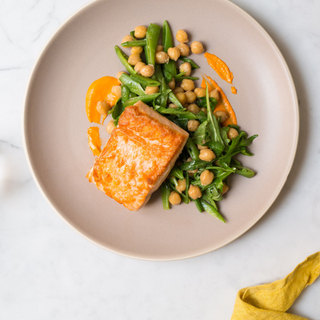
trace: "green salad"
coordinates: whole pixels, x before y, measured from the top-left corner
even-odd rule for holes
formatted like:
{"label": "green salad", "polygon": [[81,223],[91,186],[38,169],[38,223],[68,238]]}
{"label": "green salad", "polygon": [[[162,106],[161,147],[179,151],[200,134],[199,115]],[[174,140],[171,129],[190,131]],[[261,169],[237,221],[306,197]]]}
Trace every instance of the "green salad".
{"label": "green salad", "polygon": [[[163,27],[151,23],[145,31],[139,30],[141,34],[140,38],[135,36],[138,32],[132,31],[120,46],[132,48],[132,54],[128,57],[117,45],[114,50],[129,74],[120,71],[118,78],[121,83],[121,95],[113,109],[109,111],[115,121],[113,123],[116,127],[120,116],[126,107],[132,105],[138,101],[142,101],[189,133],[189,138],[175,165],[161,187],[163,207],[167,211],[171,205],[194,202],[197,209],[201,212],[206,212],[225,222],[224,218],[219,211],[217,204],[228,190],[227,177],[232,174],[238,174],[248,178],[253,178],[256,172],[243,166],[235,156],[239,154],[250,156],[254,155],[247,149],[258,135],[249,136],[236,125],[222,125],[228,115],[222,111],[214,112],[220,96],[216,90],[209,90],[210,86],[207,82],[206,89],[194,87],[194,82],[199,77],[191,77],[191,71],[200,68],[196,63],[187,57],[190,48],[182,41],[179,46],[174,47],[173,37],[168,22],[164,20]],[[202,43],[198,43],[190,50],[195,53],[203,52]],[[158,43],[160,36],[162,28],[162,45]],[[181,65],[177,68],[177,60],[181,60]],[[184,34],[180,32],[179,36],[183,39]],[[139,55],[144,51],[144,59]],[[182,83],[178,87],[177,83]]]}

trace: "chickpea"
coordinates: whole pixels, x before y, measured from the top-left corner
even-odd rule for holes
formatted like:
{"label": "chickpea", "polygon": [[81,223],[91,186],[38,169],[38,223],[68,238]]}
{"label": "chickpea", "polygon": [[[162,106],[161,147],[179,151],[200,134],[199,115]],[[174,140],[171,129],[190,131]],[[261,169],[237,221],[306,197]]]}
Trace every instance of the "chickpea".
{"label": "chickpea", "polygon": [[208,161],[209,162],[215,159],[216,157],[216,156],[212,150],[208,149],[204,149],[200,151],[199,158],[204,161]]}
{"label": "chickpea", "polygon": [[225,183],[223,184],[222,195],[223,195],[228,192],[229,188]]}
{"label": "chickpea", "polygon": [[134,35],[135,37],[140,39],[145,37],[146,36],[147,28],[144,26],[137,26],[134,30]]}
{"label": "chickpea", "polygon": [[198,98],[203,97],[207,96],[206,95],[206,90],[202,88],[198,88],[194,89],[194,91],[196,94]]}
{"label": "chickpea", "polygon": [[121,86],[113,86],[111,90],[112,94],[113,94],[119,98],[121,97]]}
{"label": "chickpea", "polygon": [[172,80],[168,82],[168,85],[171,90],[173,90],[175,87],[175,80],[173,77]]}
{"label": "chickpea", "polygon": [[154,73],[154,66],[152,65],[147,65],[145,66],[140,70],[140,74],[145,77],[151,77]]}
{"label": "chickpea", "polygon": [[170,58],[171,59],[175,61],[177,61],[180,56],[180,52],[179,48],[175,47],[172,47],[168,49],[167,52],[167,53]]}
{"label": "chickpea", "polygon": [[110,120],[108,124],[107,125],[106,130],[109,134],[113,134],[112,133],[116,127],[114,123],[114,120]]}
{"label": "chickpea", "polygon": [[215,112],[214,113],[215,116],[218,120],[220,117],[220,121],[223,122],[227,119],[228,116],[227,115],[224,111],[217,111]]}
{"label": "chickpea", "polygon": [[169,58],[168,54],[163,51],[162,51],[155,53],[155,59],[156,63],[163,64],[169,62]]}
{"label": "chickpea", "polygon": [[191,104],[189,105],[188,105],[186,109],[191,112],[195,114],[198,114],[200,112],[200,108],[195,104]]}
{"label": "chickpea", "polygon": [[201,108],[201,112],[202,110],[207,116],[207,108]]}
{"label": "chickpea", "polygon": [[188,45],[184,43],[180,43],[177,47],[180,51],[180,55],[183,56],[188,56],[190,52],[190,49]]}
{"label": "chickpea", "polygon": [[178,30],[176,34],[176,38],[178,42],[182,42],[182,43],[190,41],[188,39],[188,35],[185,31],[180,29],[181,30]]}
{"label": "chickpea", "polygon": [[185,91],[194,90],[195,86],[194,85],[194,81],[193,81],[189,79],[183,79],[181,85],[181,86]]}
{"label": "chickpea", "polygon": [[177,184],[176,189],[180,192],[182,192],[186,190],[186,179],[180,180],[179,178],[178,182],[178,186]]}
{"label": "chickpea", "polygon": [[139,46],[135,47],[132,47],[131,50],[131,54],[141,54],[143,51],[143,47]]}
{"label": "chickpea", "polygon": [[192,53],[196,54],[200,54],[204,52],[204,49],[202,43],[198,41],[194,41],[191,45],[191,49]]}
{"label": "chickpea", "polygon": [[183,72],[185,72],[184,76],[185,75],[186,76],[190,76],[192,68],[190,63],[188,62],[184,62],[186,63],[181,64],[179,68],[180,73]]}
{"label": "chickpea", "polygon": [[174,108],[172,109],[178,108],[178,106],[172,103],[170,103],[169,106],[169,108]]}
{"label": "chickpea", "polygon": [[110,109],[111,108],[109,104],[108,104],[104,101],[98,101],[96,108],[98,112],[102,115],[103,115],[107,114]]}
{"label": "chickpea", "polygon": [[189,194],[190,197],[194,200],[195,200],[202,197],[202,194],[200,188],[197,186],[195,186],[191,184],[189,190],[188,194]]}
{"label": "chickpea", "polygon": [[181,198],[179,194],[180,193],[178,193],[174,191],[172,191],[169,196],[169,202],[173,205],[179,205],[181,202]]}
{"label": "chickpea", "polygon": [[131,65],[135,66],[138,62],[141,62],[141,58],[139,54],[131,54],[128,59],[128,63]]}
{"label": "chickpea", "polygon": [[198,128],[200,124],[201,123],[197,120],[189,120],[187,124],[187,127],[188,131],[193,132],[195,132]]}
{"label": "chickpea", "polygon": [[121,44],[122,43],[130,41],[134,41],[134,38],[130,35],[126,35],[122,40]]}
{"label": "chickpea", "polygon": [[230,128],[227,135],[230,140],[231,140],[237,137],[239,134],[237,130],[233,128]]}
{"label": "chickpea", "polygon": [[128,74],[126,72],[120,71],[117,73],[117,78],[121,84],[121,81],[119,79],[122,74]]}
{"label": "chickpea", "polygon": [[202,186],[206,186],[210,184],[213,180],[214,179],[214,175],[211,171],[207,170],[205,170],[201,173],[200,177],[200,181]]}
{"label": "chickpea", "polygon": [[176,96],[178,93],[183,93],[186,91],[182,90],[184,89],[180,87],[176,87],[173,91],[173,92]]}
{"label": "chickpea", "polygon": [[162,45],[157,45],[156,49],[156,53],[159,52],[164,51],[164,46]]}
{"label": "chickpea", "polygon": [[185,92],[186,97],[187,101],[187,103],[191,103],[192,105],[193,101],[194,103],[197,97],[196,94],[192,91],[188,90],[190,91]]}
{"label": "chickpea", "polygon": [[219,98],[219,93],[217,89],[213,89],[215,90],[210,91],[209,96],[216,99],[218,102]]}
{"label": "chickpea", "polygon": [[184,93],[177,93],[176,96],[178,100],[179,100],[182,105],[184,105],[186,102],[186,97]]}
{"label": "chickpea", "polygon": [[145,63],[140,61],[141,62],[139,62],[135,65],[134,69],[136,72],[140,73],[141,69],[146,66]]}
{"label": "chickpea", "polygon": [[147,94],[151,94],[158,93],[159,91],[159,87],[157,86],[153,87],[149,86],[147,86],[145,90],[146,95]]}
{"label": "chickpea", "polygon": [[198,149],[201,150],[208,149],[208,146],[203,146],[199,144],[197,144]]}

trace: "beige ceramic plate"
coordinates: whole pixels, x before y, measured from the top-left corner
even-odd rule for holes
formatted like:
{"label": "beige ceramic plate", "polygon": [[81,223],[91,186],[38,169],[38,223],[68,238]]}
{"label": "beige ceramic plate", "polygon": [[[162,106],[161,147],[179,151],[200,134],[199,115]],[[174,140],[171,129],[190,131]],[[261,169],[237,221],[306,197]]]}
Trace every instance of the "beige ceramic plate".
{"label": "beige ceramic plate", "polygon": [[[246,13],[229,1],[221,0],[208,0],[201,2],[187,0],[183,2],[167,0],[152,2],[123,0],[125,1],[96,1],[85,7],[65,23],[51,40],[40,56],[31,77],[25,103],[24,131],[26,152],[36,181],[44,195],[67,223],[91,241],[111,251],[134,258],[154,260],[172,260],[192,257],[212,251],[234,240],[256,223],[274,202],[285,182],[293,162],[297,144],[298,130],[298,108],[294,85],[285,61],[274,43],[261,26]],[[237,114],[239,124],[250,134],[259,134],[252,149],[256,156],[243,158],[243,164],[259,172],[252,180],[238,176],[231,178],[231,190],[219,206],[228,223],[224,224],[206,213],[199,213],[193,204],[177,206],[168,211],[163,211],[159,192],[153,195],[149,203],[138,212],[130,212],[88,183],[85,176],[93,163],[93,157],[88,147],[86,132],[89,124],[85,111],[85,95],[90,84],[96,79],[106,75],[116,75],[118,71],[124,69],[114,53],[114,45],[119,44],[122,38],[137,25],[147,25],[151,22],[161,24],[166,18],[175,32],[181,28],[189,32],[191,40],[202,40],[208,51],[214,53],[226,61],[234,74],[238,95],[232,95],[228,84],[219,79],[202,55],[192,56],[201,66],[201,71],[217,79],[228,96]]]}

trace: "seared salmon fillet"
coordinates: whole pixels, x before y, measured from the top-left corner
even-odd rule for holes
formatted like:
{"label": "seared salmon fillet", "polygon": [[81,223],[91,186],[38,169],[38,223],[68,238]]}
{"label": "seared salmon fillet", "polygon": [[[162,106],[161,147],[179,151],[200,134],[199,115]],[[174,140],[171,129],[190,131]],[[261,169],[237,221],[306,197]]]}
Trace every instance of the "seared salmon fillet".
{"label": "seared salmon fillet", "polygon": [[107,143],[99,156],[96,160],[92,169],[88,176],[90,182],[94,182],[99,189],[130,210],[135,211],[142,207],[149,199],[152,193],[157,190],[172,169],[188,138],[188,133],[164,117],[142,102],[139,102],[134,105],[126,108],[119,119],[118,127],[112,133]]}

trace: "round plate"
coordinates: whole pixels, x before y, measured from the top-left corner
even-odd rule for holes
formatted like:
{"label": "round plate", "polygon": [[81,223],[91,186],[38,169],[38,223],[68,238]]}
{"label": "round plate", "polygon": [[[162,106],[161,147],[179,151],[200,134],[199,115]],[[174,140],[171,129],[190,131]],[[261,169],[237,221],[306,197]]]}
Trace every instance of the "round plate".
{"label": "round plate", "polygon": [[[298,140],[298,107],[295,89],[289,70],[280,52],[270,37],[255,20],[231,2],[223,0],[206,0],[199,5],[196,1],[187,0],[182,2],[167,0],[149,3],[142,1],[95,1],[79,11],[60,28],[43,51],[32,73],[25,101],[24,128],[25,146],[33,175],[43,194],[66,222],[88,239],[109,250],[130,257],[152,260],[172,260],[192,257],[212,251],[234,240],[255,224],[274,202],[285,182],[293,162]],[[257,171],[257,176],[250,180],[240,176],[232,177],[230,190],[224,200],[219,203],[220,210],[227,220],[225,224],[206,213],[199,213],[193,204],[176,206],[168,211],[163,211],[159,192],[155,193],[147,205],[137,212],[131,212],[105,195],[85,178],[94,161],[87,142],[87,129],[90,125],[85,112],[85,98],[88,87],[95,80],[106,75],[114,76],[123,68],[114,51],[115,44],[119,45],[122,38],[137,26],[152,23],[162,24],[165,19],[169,21],[174,34],[179,29],[187,30],[191,41],[198,40],[203,42],[208,52],[214,53],[226,62],[234,74],[234,83],[239,92],[236,96],[230,93],[230,85],[220,79],[208,65],[202,54],[190,56],[201,66],[201,71],[217,80],[228,96],[236,112],[240,126],[250,134],[259,134],[252,147],[255,157],[242,157],[243,164]],[[101,127],[104,136],[105,128]]]}

